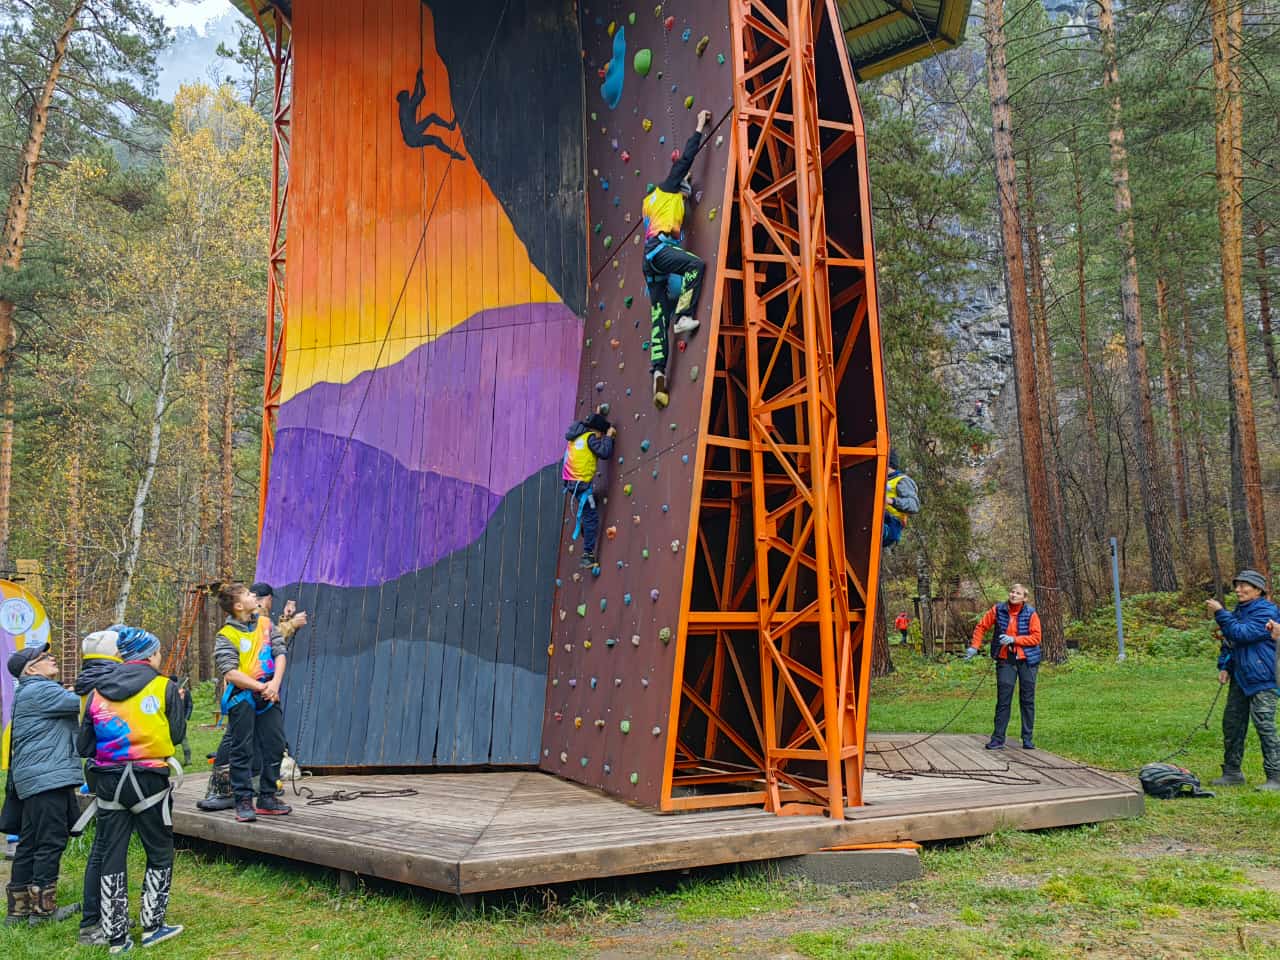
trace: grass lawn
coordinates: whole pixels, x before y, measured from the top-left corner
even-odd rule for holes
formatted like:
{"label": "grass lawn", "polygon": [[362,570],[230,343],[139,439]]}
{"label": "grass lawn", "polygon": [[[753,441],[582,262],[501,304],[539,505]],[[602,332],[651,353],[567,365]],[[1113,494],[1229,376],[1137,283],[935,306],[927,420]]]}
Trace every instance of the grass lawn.
{"label": "grass lawn", "polygon": [[[343,896],[331,874],[184,850],[178,855],[170,920],[188,926],[184,936],[155,950],[155,956],[178,958],[553,958],[780,957],[818,960],[1109,957],[1280,958],[1280,798],[1244,789],[1223,790],[1215,800],[1148,801],[1146,817],[1137,820],[1029,834],[1007,833],[923,851],[924,879],[889,891],[833,890],[775,878],[761,870],[739,870],[523,892],[464,908],[448,898],[376,885]],[[1131,768],[1167,754],[1204,715],[1217,686],[1212,659],[1155,660],[1136,655],[1125,665],[1087,656],[1040,672],[1037,742],[1047,750],[1114,768]],[[952,731],[988,732],[994,691],[986,660],[930,665],[897,650],[898,673],[873,687],[872,728],[879,730],[932,730],[954,714],[984,672],[989,684],[952,726]],[[74,947],[74,922],[56,928],[0,930],[0,956],[7,960],[106,955]],[[1179,761],[1207,780],[1218,774],[1221,702],[1206,731],[1200,731]],[[68,853],[60,895],[75,900],[88,842],[81,839]],[[1253,784],[1262,780],[1256,737],[1250,733],[1245,770]],[[135,912],[142,857],[135,849],[130,865]],[[217,735],[201,730],[192,746],[201,756]]]}

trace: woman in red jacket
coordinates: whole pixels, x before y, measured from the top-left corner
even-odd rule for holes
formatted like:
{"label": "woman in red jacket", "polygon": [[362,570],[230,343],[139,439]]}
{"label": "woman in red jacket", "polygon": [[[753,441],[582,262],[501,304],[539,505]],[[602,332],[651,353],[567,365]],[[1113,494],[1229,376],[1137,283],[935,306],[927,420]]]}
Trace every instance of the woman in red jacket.
{"label": "woman in red jacket", "polygon": [[977,654],[988,631],[995,627],[995,638],[992,643],[992,656],[996,663],[997,681],[997,699],[993,733],[985,748],[992,750],[1004,749],[1015,683],[1019,689],[1022,746],[1026,749],[1034,749],[1033,737],[1036,677],[1041,656],[1041,626],[1037,613],[1027,600],[1027,590],[1021,583],[1014,583],[1009,590],[1008,601],[994,605],[976,626],[965,659],[970,659]]}

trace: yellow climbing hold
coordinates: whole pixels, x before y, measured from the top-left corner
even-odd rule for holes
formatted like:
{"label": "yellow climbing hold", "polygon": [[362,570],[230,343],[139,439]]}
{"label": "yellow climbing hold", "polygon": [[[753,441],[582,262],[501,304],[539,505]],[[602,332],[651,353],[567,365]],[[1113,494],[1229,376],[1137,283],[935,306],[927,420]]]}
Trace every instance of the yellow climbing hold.
{"label": "yellow climbing hold", "polygon": [[708,215],[708,220],[713,221],[716,219],[717,213],[717,208],[714,207],[709,210]]}
{"label": "yellow climbing hold", "polygon": [[642,127],[645,132],[651,131],[653,125],[651,120],[648,118],[644,118],[642,121]]}
{"label": "yellow climbing hold", "polygon": [[607,33],[609,37],[612,37],[616,31],[617,25],[615,21],[610,21],[607,28]]}
{"label": "yellow climbing hold", "polygon": [[694,103],[694,97],[691,95],[685,97],[684,104],[687,109],[691,109]]}

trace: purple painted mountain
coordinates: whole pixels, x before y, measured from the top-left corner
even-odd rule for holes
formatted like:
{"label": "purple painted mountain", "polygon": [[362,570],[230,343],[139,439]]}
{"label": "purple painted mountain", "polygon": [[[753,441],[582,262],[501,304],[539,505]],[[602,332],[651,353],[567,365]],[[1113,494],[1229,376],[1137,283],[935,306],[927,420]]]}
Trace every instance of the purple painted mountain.
{"label": "purple painted mountain", "polygon": [[288,400],[280,409],[257,575],[270,583],[319,582],[342,586],[366,586],[385,582],[429,565],[479,538],[504,495],[538,470],[557,461],[563,452],[563,431],[574,415],[583,322],[561,304],[535,304],[480,313],[391,366],[362,374],[346,384],[320,383]]}

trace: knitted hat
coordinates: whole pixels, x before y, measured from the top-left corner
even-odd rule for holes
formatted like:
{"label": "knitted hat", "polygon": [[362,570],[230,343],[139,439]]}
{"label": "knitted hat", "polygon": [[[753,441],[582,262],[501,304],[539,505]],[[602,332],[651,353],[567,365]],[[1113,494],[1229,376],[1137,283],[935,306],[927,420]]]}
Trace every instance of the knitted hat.
{"label": "knitted hat", "polygon": [[1238,573],[1232,582],[1249,584],[1257,588],[1262,594],[1268,593],[1266,580],[1263,575],[1256,571],[1251,569],[1246,569]]}
{"label": "knitted hat", "polygon": [[85,636],[82,642],[82,652],[85,657],[118,657],[118,641],[120,629],[125,629],[124,625],[118,625],[106,629],[93,632]]}
{"label": "knitted hat", "polygon": [[584,423],[589,429],[600,432],[607,432],[611,426],[610,421],[603,415],[597,412],[592,414]]}
{"label": "knitted hat", "polygon": [[118,632],[117,643],[118,655],[125,661],[138,661],[147,659],[160,647],[160,640],[153,634],[138,627],[126,627]]}

